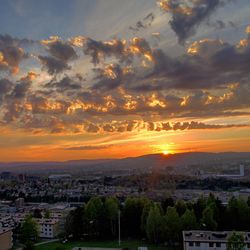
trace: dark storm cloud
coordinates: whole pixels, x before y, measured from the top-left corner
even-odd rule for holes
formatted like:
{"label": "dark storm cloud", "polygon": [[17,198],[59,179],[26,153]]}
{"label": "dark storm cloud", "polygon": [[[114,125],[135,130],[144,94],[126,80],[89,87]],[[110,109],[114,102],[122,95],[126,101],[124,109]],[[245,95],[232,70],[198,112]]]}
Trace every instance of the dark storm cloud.
{"label": "dark storm cloud", "polygon": [[[132,120],[130,121],[125,121],[108,123],[100,124],[95,125],[95,129],[91,131],[88,130],[88,127],[85,128],[85,131],[95,133],[102,131],[106,133],[120,133],[138,131],[144,130],[151,131],[161,132],[162,131],[172,131],[195,130],[205,130],[216,129],[235,128],[239,128],[250,127],[250,124],[209,124],[202,122],[193,121],[179,122],[152,122]],[[81,148],[77,147],[76,146],[76,150],[77,150]],[[75,150],[74,146],[72,150]]]}
{"label": "dark storm cloud", "polygon": [[42,55],[38,56],[38,57],[42,64],[49,74],[53,75],[56,74],[61,73],[66,70],[69,70],[70,68],[70,66],[65,62],[56,58],[49,56],[40,56]]}
{"label": "dark storm cloud", "polygon": [[150,13],[141,20],[139,21],[134,25],[129,27],[129,29],[135,33],[139,32],[141,30],[146,29],[151,26],[155,18],[154,12],[153,14],[152,12]]}
{"label": "dark storm cloud", "polygon": [[97,81],[98,82],[93,85],[92,89],[97,90],[95,89],[102,90],[111,90],[116,88],[123,84],[124,78],[124,76],[122,68],[117,64],[107,65],[105,69],[94,69],[94,70],[97,74],[96,79]]}
{"label": "dark storm cloud", "polygon": [[11,46],[3,47],[2,48],[0,44],[0,70],[10,70],[12,74],[13,72],[14,74],[17,73],[19,70],[19,65],[21,61],[25,58],[27,58],[27,55],[22,48]]}
{"label": "dark storm cloud", "polygon": [[100,131],[100,129],[98,125],[91,123],[87,124],[89,125],[85,125],[85,131],[91,133],[96,133]]}
{"label": "dark storm cloud", "polygon": [[9,80],[5,78],[1,78],[3,79],[0,79],[0,106],[2,103],[4,98],[11,90],[13,86],[13,83]]}
{"label": "dark storm cloud", "polygon": [[177,122],[173,123],[167,122],[148,122],[147,125],[147,129],[150,131],[159,131],[157,132],[164,131],[169,131],[184,130],[188,130],[207,129],[220,129],[238,127],[249,127],[250,125],[250,124],[237,125],[231,124],[224,125],[218,124],[208,124],[201,122],[192,121],[190,122]]}
{"label": "dark storm cloud", "polygon": [[165,11],[170,13],[173,16],[169,23],[171,27],[176,34],[178,38],[179,44],[184,44],[185,40],[189,37],[195,33],[196,28],[214,12],[220,5],[225,2],[221,0],[200,0],[196,1],[190,0],[160,0],[159,3],[160,7]]}
{"label": "dark storm cloud", "polygon": [[48,51],[51,55],[60,60],[66,63],[67,62],[71,60],[73,60],[77,58],[77,55],[75,51],[71,45],[67,43],[60,40],[56,40],[56,41],[51,42],[46,45]]}
{"label": "dark storm cloud", "polygon": [[26,94],[28,91],[31,85],[31,83],[29,82],[24,81],[19,83],[18,83],[13,90],[11,94],[12,99],[13,98],[22,99],[26,96]]}
{"label": "dark storm cloud", "polygon": [[0,48],[9,47],[20,47],[31,46],[38,43],[37,41],[29,39],[23,39],[15,38],[7,34],[3,35],[4,34],[0,34]]}
{"label": "dark storm cloud", "polygon": [[224,88],[229,82],[249,82],[250,80],[249,70],[250,56],[250,46],[249,39],[242,39],[237,45],[231,45],[220,40],[213,40],[205,39],[194,43],[187,49],[187,54],[184,55],[178,58],[172,58],[166,55],[163,51],[158,49],[153,51],[154,64],[154,68],[152,72],[145,76],[145,81],[150,84],[150,88],[143,83],[133,87],[137,90],[158,89],[176,88],[179,89],[201,89]]}
{"label": "dark storm cloud", "polygon": [[51,81],[45,84],[45,88],[53,88],[57,90],[58,92],[71,91],[75,91],[79,89],[81,89],[81,84],[72,77],[66,76],[65,76],[60,80],[52,79]]}
{"label": "dark storm cloud", "polygon": [[[96,41],[89,38],[81,37],[74,40],[64,41],[55,38],[42,42],[46,49],[39,50],[39,59],[49,75],[36,69],[21,78],[17,75],[11,76],[10,80],[4,79],[0,80],[0,96],[1,108],[0,121],[11,126],[35,131],[44,131],[50,133],[113,133],[128,132],[140,130],[159,131],[166,131],[200,129],[217,129],[249,126],[245,124],[240,125],[208,124],[187,120],[196,118],[247,115],[250,107],[250,76],[249,72],[250,54],[250,28],[246,28],[247,36],[234,45],[220,40],[205,39],[192,43],[182,55],[174,57],[170,56],[161,49],[152,47],[146,39],[137,37],[127,40]],[[10,41],[10,47],[2,46],[0,62],[9,69],[18,67],[20,62],[25,56],[19,58],[14,52],[23,50]],[[76,58],[76,51],[84,50],[83,59],[90,56],[92,63],[87,60],[71,61]],[[186,122],[156,122],[170,119],[182,119]],[[64,71],[70,69],[69,63],[80,63],[65,75]],[[86,63],[86,70],[92,70],[90,74],[81,72]],[[10,60],[3,51],[13,55]],[[32,58],[38,57],[33,53]],[[202,1],[193,1],[195,4]],[[14,64],[15,59],[18,63]]]}
{"label": "dark storm cloud", "polygon": [[103,57],[108,57],[113,56],[119,58],[117,59],[125,60],[126,56],[124,52],[125,50],[125,43],[121,40],[116,39],[109,42],[97,41],[90,38],[86,38],[85,41],[84,48],[83,46],[84,52],[85,54],[91,56],[93,65],[94,64],[98,64],[102,58]]}
{"label": "dark storm cloud", "polygon": [[152,52],[149,44],[146,39],[139,37],[135,37],[129,40],[114,39],[109,41],[100,41],[94,40],[90,38],[79,36],[81,37],[75,37],[71,39],[71,43],[75,46],[80,47],[83,49],[84,54],[90,56],[92,60],[90,61],[95,65],[102,63],[100,62],[105,62],[105,60],[110,59],[115,59],[121,64],[131,64],[135,56],[140,57],[145,57],[149,60]]}
{"label": "dark storm cloud", "polygon": [[19,66],[20,62],[24,59],[26,59],[30,56],[24,51],[23,47],[31,46],[37,42],[32,40],[26,39],[13,38],[12,36],[5,34],[7,35],[1,35],[0,33],[0,70],[9,70],[12,74],[18,73],[19,69]]}

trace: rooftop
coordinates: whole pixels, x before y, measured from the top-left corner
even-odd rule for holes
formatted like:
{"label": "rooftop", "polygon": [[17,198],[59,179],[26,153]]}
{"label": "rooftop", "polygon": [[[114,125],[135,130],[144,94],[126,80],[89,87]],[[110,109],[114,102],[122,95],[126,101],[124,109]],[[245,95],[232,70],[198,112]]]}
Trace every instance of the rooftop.
{"label": "rooftop", "polygon": [[[206,242],[227,242],[229,237],[230,237],[233,232],[234,231],[183,231],[183,237],[184,241]],[[244,235],[245,241],[246,243],[250,243],[250,232],[239,232]]]}

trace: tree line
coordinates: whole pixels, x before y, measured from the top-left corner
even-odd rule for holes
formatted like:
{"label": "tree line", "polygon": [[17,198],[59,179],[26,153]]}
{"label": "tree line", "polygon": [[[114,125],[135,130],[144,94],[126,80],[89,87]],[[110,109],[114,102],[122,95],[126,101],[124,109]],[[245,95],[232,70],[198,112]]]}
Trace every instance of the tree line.
{"label": "tree line", "polygon": [[147,198],[142,198],[128,197],[125,202],[121,202],[117,199],[112,197],[108,198],[93,197],[85,204],[70,212],[66,219],[63,235],[68,238],[79,239],[113,239],[117,238],[118,232],[118,213],[120,210],[121,232],[122,238],[127,238],[138,239],[145,238],[151,242],[157,244],[166,243],[172,245],[182,241],[181,232],[185,230],[248,230],[250,222],[250,202],[235,197],[231,198],[225,207],[217,197],[216,199],[211,193],[208,198],[202,196],[194,202],[186,202],[182,200],[175,201],[171,198],[167,198],[160,202],[154,202]]}

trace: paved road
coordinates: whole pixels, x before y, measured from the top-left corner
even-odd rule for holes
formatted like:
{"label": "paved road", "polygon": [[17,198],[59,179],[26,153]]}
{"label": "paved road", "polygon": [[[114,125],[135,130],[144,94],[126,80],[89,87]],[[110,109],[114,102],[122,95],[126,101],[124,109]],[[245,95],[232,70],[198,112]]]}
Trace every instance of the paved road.
{"label": "paved road", "polygon": [[35,244],[35,246],[37,246],[45,244],[54,242],[58,242],[60,240],[58,239],[51,239],[53,240],[49,240],[38,243]]}

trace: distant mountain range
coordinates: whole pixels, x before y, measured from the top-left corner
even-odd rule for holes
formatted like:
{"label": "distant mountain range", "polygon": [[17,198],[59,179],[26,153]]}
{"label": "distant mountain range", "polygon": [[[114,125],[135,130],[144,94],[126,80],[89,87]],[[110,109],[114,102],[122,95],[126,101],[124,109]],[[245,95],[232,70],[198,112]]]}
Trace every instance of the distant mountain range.
{"label": "distant mountain range", "polygon": [[66,173],[96,173],[101,172],[99,173],[122,171],[135,171],[146,172],[152,170],[162,169],[169,166],[182,168],[180,169],[187,171],[187,167],[191,165],[200,165],[202,166],[215,163],[216,164],[220,164],[244,161],[250,161],[250,152],[231,152],[217,153],[195,152],[191,152],[187,153],[181,153],[165,155],[161,154],[153,154],[136,157],[132,157],[120,159],[109,159],[87,160],[75,160],[60,162],[18,162],[0,163],[0,172],[7,171],[18,173],[39,174]]}

